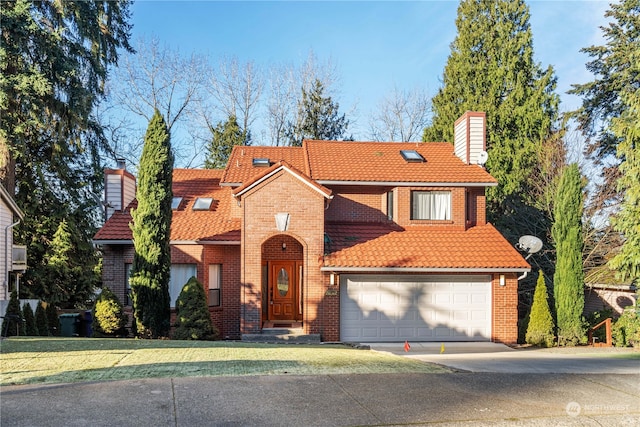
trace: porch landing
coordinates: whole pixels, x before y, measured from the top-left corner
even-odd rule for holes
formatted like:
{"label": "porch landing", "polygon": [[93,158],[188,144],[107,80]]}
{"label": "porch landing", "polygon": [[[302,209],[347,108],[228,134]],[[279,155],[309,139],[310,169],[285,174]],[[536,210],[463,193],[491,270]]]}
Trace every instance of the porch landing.
{"label": "porch landing", "polygon": [[260,333],[254,334],[242,334],[242,341],[250,342],[273,343],[321,343],[320,334],[305,334],[301,322],[265,322]]}

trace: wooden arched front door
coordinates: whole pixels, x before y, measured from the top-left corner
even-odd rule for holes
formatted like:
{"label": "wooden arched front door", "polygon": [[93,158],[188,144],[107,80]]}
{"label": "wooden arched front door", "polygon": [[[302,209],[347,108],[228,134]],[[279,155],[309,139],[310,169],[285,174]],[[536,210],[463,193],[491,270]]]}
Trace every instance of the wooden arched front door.
{"label": "wooden arched front door", "polygon": [[283,260],[285,261],[269,261],[268,299],[268,320],[275,321],[298,321],[302,320],[302,294],[300,285],[302,282],[302,271],[301,262]]}

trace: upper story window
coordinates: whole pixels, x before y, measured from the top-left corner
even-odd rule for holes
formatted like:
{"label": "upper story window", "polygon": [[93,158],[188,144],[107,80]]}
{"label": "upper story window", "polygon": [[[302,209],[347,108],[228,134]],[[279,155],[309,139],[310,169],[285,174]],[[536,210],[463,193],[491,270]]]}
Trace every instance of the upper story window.
{"label": "upper story window", "polygon": [[394,191],[392,190],[386,193],[387,207],[387,218],[392,221],[394,220]]}
{"label": "upper story window", "polygon": [[411,198],[412,207],[411,214],[411,220],[451,220],[451,191],[412,191]]}

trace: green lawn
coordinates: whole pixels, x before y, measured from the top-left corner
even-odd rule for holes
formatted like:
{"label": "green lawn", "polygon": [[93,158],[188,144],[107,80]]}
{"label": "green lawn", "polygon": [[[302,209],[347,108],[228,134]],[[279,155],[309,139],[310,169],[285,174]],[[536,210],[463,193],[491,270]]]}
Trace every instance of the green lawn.
{"label": "green lawn", "polygon": [[448,372],[446,368],[380,352],[355,349],[340,345],[282,345],[218,341],[214,342],[119,339],[75,338],[12,338],[0,341],[0,385],[9,385],[39,383],[62,383],[160,377],[270,375],[296,374],[303,375],[375,373],[435,373]]}

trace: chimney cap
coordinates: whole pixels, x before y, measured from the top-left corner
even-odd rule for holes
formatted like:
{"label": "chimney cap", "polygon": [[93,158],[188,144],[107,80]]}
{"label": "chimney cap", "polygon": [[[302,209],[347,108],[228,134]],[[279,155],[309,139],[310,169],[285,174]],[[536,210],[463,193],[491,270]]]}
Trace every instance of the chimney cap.
{"label": "chimney cap", "polygon": [[117,169],[121,169],[126,170],[126,160],[123,158],[116,158]]}

